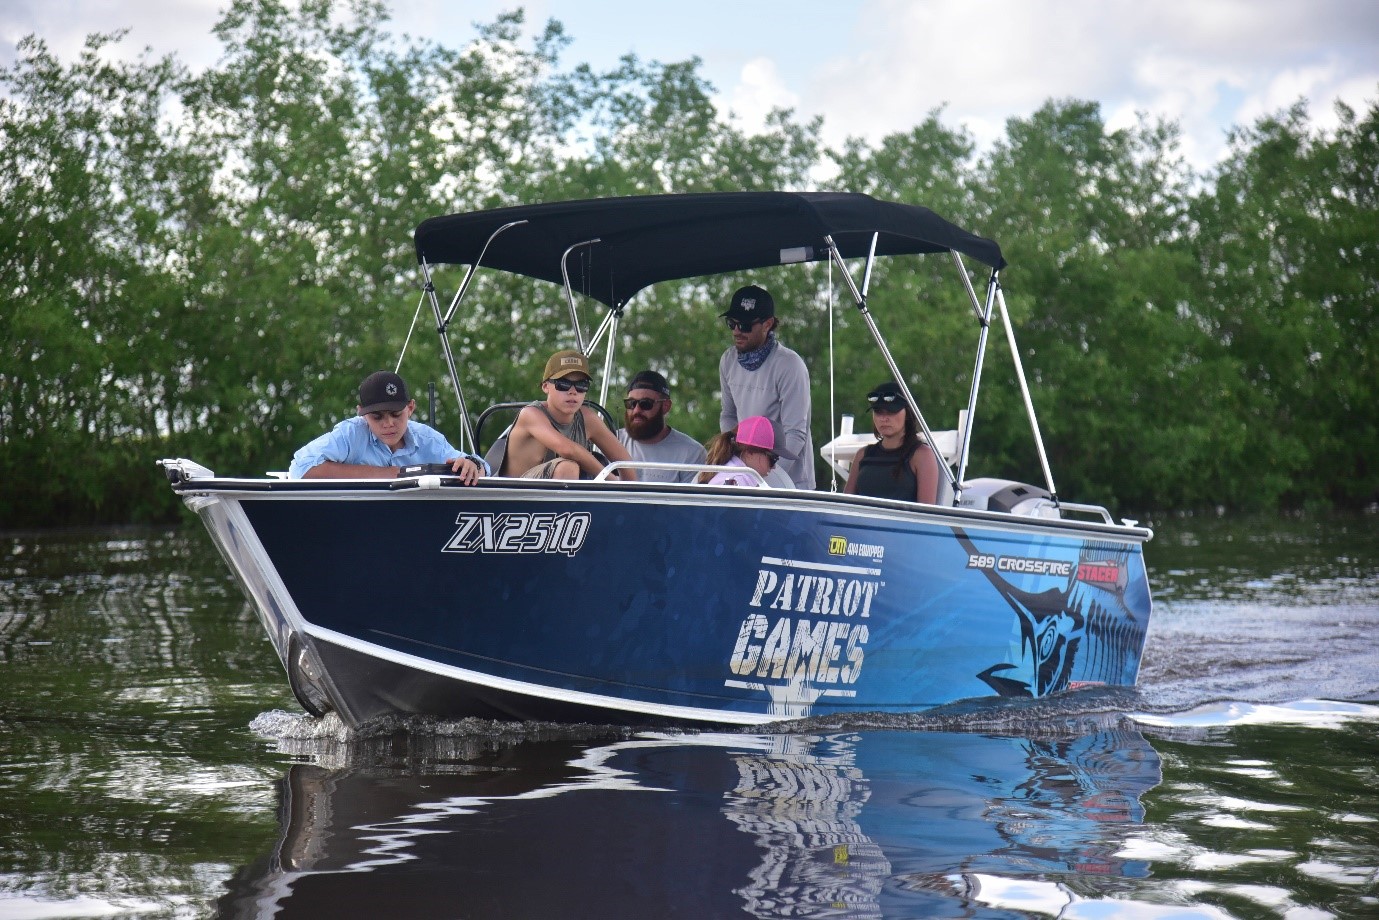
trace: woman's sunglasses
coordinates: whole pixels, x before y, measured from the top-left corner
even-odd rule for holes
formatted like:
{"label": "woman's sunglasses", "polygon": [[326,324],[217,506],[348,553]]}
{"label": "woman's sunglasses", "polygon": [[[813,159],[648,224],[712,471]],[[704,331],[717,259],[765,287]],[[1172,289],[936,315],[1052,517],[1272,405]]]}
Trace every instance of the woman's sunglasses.
{"label": "woman's sunglasses", "polygon": [[625,409],[629,411],[638,408],[645,412],[649,411],[656,405],[664,402],[668,402],[668,399],[660,398],[656,399],[648,398],[642,398],[638,399],[630,398],[626,398],[624,402]]}
{"label": "woman's sunglasses", "polygon": [[874,413],[889,414],[897,413],[906,407],[900,394],[871,392],[867,397],[870,404],[870,408]]}
{"label": "woman's sunglasses", "polygon": [[545,382],[551,383],[559,392],[569,392],[572,388],[579,393],[588,393],[592,382],[588,379],[583,379],[576,381],[572,381],[565,379],[549,379]]}

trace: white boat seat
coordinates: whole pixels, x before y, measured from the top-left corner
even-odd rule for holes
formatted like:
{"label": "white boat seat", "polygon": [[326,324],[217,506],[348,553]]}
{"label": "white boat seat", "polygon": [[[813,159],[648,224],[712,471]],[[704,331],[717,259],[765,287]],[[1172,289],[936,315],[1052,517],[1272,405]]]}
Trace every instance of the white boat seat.
{"label": "white boat seat", "polygon": [[[848,478],[853,460],[860,449],[877,441],[875,435],[870,433],[862,434],[853,431],[853,416],[842,415],[841,434],[819,448],[820,455],[844,481]],[[961,439],[966,426],[967,412],[964,408],[958,412],[958,425],[956,429],[932,431],[934,449],[951,470],[955,469]],[[935,504],[942,506],[953,505],[954,491],[946,476],[941,476]]]}
{"label": "white boat seat", "polygon": [[953,506],[954,500],[954,490],[949,480],[946,476],[940,476],[936,493],[935,504],[939,506],[949,507]]}

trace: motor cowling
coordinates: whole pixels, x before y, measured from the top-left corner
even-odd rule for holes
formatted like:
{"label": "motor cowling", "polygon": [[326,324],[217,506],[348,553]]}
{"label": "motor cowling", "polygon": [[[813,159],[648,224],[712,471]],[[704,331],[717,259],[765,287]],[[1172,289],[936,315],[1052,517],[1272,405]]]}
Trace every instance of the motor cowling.
{"label": "motor cowling", "polygon": [[1033,517],[1058,519],[1061,515],[1049,492],[1037,486],[1010,480],[991,478],[978,478],[964,483],[959,507]]}

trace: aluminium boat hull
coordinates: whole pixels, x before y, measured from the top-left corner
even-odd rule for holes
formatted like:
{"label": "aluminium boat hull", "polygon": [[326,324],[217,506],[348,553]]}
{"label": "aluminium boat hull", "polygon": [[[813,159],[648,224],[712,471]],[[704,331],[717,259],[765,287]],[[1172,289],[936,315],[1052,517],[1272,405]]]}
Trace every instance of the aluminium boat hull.
{"label": "aluminium boat hull", "polygon": [[1142,551],[1147,529],[903,503],[834,494],[649,484],[485,482],[467,489],[437,476],[388,484],[190,479],[175,486],[203,520],[262,618],[300,702],[317,715],[333,708],[349,725],[397,714],[650,724],[755,724],[841,712],[912,712],[971,697],[1040,696],[1084,685],[1133,686],[1152,607]]}

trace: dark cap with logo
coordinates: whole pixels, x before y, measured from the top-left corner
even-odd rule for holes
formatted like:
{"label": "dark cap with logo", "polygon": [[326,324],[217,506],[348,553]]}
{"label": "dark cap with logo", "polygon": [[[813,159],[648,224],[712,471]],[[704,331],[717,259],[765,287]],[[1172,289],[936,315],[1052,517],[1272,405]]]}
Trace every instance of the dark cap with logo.
{"label": "dark cap with logo", "polygon": [[636,374],[627,387],[627,392],[637,389],[648,389],[658,392],[667,398],[671,395],[669,384],[664,376],[657,372],[647,369]]}
{"label": "dark cap with logo", "polygon": [[740,320],[758,320],[774,317],[774,302],[770,294],[764,289],[755,285],[749,285],[739,289],[732,295],[729,308],[719,316]]}
{"label": "dark cap with logo", "polygon": [[406,408],[411,400],[406,384],[398,374],[387,371],[378,371],[367,377],[359,387],[358,415],[382,411],[396,411]]}

